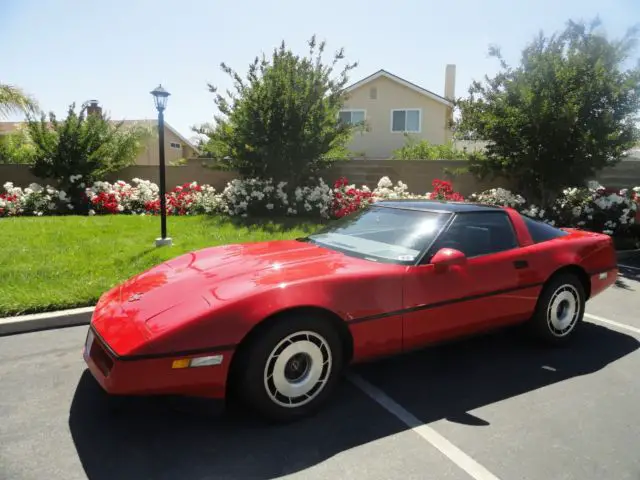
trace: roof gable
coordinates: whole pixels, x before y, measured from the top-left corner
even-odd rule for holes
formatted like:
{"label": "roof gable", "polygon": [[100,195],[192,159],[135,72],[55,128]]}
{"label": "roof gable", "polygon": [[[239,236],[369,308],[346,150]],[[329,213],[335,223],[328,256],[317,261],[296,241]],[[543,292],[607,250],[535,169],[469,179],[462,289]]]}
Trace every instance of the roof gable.
{"label": "roof gable", "polygon": [[[18,122],[0,122],[0,135],[7,134],[17,131],[20,127],[25,126],[27,122],[20,121]],[[144,120],[110,120],[111,123],[121,123],[125,126],[137,124],[146,125],[150,127],[157,127],[157,120],[142,119]],[[185,144],[199,154],[200,150],[196,146],[182,135],[175,129],[166,122],[164,123],[165,127],[180,139]]]}
{"label": "roof gable", "polygon": [[449,100],[443,97],[395,75],[382,69],[353,84],[346,88],[346,92],[350,92],[363,86],[379,78],[383,77],[388,79],[412,90],[433,100],[450,107],[453,107],[453,103]]}
{"label": "roof gable", "polygon": [[[145,119],[143,120],[112,120],[113,123],[122,123],[124,126],[138,124],[144,124],[150,127],[157,128],[158,121],[154,119]],[[165,128],[172,132],[177,137],[184,143],[195,151],[200,153],[199,149],[190,141],[182,135],[175,129],[169,124],[165,120],[164,124]]]}

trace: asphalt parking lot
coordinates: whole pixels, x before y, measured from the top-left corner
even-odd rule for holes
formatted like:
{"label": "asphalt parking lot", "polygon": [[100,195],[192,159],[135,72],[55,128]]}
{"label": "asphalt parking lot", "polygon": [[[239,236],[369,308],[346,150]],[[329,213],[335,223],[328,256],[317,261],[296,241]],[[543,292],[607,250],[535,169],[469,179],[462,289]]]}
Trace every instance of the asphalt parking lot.
{"label": "asphalt parking lot", "polygon": [[333,401],[320,415],[288,426],[265,426],[254,420],[221,413],[219,405],[208,401],[139,399],[117,414],[109,413],[103,394],[84,368],[80,352],[87,327],[76,327],[0,338],[0,480],[81,479],[265,479],[269,478],[340,479],[521,479],[640,480],[640,264],[632,268],[623,268],[617,285],[588,303],[583,332],[571,348],[549,350],[538,347],[507,331],[354,368],[345,379]]}

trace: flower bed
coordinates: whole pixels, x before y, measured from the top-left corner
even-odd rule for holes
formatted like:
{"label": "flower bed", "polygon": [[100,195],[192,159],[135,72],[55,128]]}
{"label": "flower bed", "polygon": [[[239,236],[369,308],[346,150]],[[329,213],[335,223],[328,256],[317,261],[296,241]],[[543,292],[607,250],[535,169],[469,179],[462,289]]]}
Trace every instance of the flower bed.
{"label": "flower bed", "polygon": [[493,189],[470,196],[471,201],[489,204],[508,206],[517,210],[526,215],[546,222],[552,225],[576,228],[605,233],[614,236],[630,235],[633,227],[640,224],[640,187],[618,191],[607,189],[596,183],[591,183],[586,187],[565,189],[550,208],[546,210],[532,204],[528,204],[523,197],[501,188]]}
{"label": "flower bed", "polygon": [[7,216],[29,215],[34,216],[50,215],[72,210],[73,206],[69,204],[66,193],[58,190],[48,185],[44,187],[34,183],[23,189],[19,187],[14,187],[13,183],[9,182],[4,184],[5,193],[0,193],[0,217]]}
{"label": "flower bed", "polygon": [[[407,185],[400,181],[394,185],[388,177],[382,177],[373,191],[365,186],[357,187],[345,178],[338,179],[332,187],[320,179],[313,185],[290,189],[285,182],[276,183],[272,180],[248,179],[237,179],[228,183],[222,192],[217,192],[213,187],[195,182],[179,185],[166,194],[167,210],[168,215],[220,214],[232,216],[277,215],[339,218],[372,203],[385,199],[432,199],[452,201],[465,201],[464,197],[454,190],[450,182],[437,179],[433,181],[431,191],[419,194],[409,192]],[[590,184],[586,187],[565,189],[550,209],[544,210],[528,202],[521,196],[500,187],[471,195],[466,201],[506,206],[513,208],[527,215],[558,226],[579,228],[606,233],[613,236],[628,235],[632,228],[640,228],[640,187],[615,191],[609,190],[598,184]],[[158,186],[147,180],[134,179],[131,184],[121,181],[113,183],[97,182],[85,190],[86,200],[89,204],[89,214],[118,214],[153,215],[159,213]],[[33,184],[24,189],[5,183],[5,193],[0,193],[0,216],[47,215],[74,213],[65,193],[52,187]]]}

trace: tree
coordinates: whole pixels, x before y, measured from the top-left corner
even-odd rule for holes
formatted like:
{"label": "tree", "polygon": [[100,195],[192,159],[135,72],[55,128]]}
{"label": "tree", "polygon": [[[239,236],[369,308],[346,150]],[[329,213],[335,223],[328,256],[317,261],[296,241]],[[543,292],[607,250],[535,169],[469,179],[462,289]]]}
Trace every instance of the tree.
{"label": "tree", "polygon": [[24,126],[20,126],[17,130],[0,136],[0,164],[28,164],[32,163],[35,148],[28,133],[28,129]]}
{"label": "tree", "polygon": [[58,181],[58,187],[67,193],[77,211],[86,207],[83,200],[84,189],[96,180],[102,180],[107,173],[116,171],[132,164],[144,148],[144,142],[152,132],[148,127],[138,126],[123,128],[123,122],[113,123],[105,114],[93,114],[85,115],[86,106],[76,113],[74,103],[69,108],[67,117],[59,122],[54,113],[49,113],[49,122],[43,113],[39,121],[28,115],[28,131],[34,146],[32,161],[32,172],[40,178]]}
{"label": "tree", "polygon": [[409,134],[405,134],[405,145],[393,151],[392,158],[400,160],[466,160],[469,156],[464,150],[456,148],[453,142],[448,142],[444,144],[434,144],[426,140],[419,140]]}
{"label": "tree", "polygon": [[501,70],[494,78],[485,77],[485,83],[474,81],[469,90],[469,97],[456,102],[461,114],[456,133],[488,141],[485,154],[470,163],[470,170],[482,176],[489,174],[502,176],[516,181],[526,198],[546,206],[564,188],[583,183],[604,167],[616,164],[639,138],[636,115],[640,107],[640,65],[625,71],[622,67],[636,43],[637,28],[632,29],[620,40],[610,41],[595,30],[601,23],[597,19],[589,25],[569,21],[564,31],[545,38],[542,33],[524,49],[519,66],[514,68],[507,65],[497,48],[490,48],[490,55],[500,60]]}
{"label": "tree", "polygon": [[205,150],[229,168],[236,170],[244,177],[274,178],[298,185],[328,166],[335,160],[348,154],[345,146],[354,128],[339,121],[339,111],[345,100],[344,88],[348,80],[348,72],[358,64],[346,64],[335,79],[333,75],[338,62],[344,59],[343,48],[335,53],[332,63],[325,65],[322,60],[326,42],[317,43],[314,35],[309,41],[309,57],[301,57],[286,49],[284,41],[273,51],[270,61],[263,55],[261,61],[257,56],[250,66],[245,79],[222,62],[221,69],[233,79],[235,92],[227,91],[226,98],[218,93],[216,87],[209,83],[208,88],[215,96],[215,102],[220,112],[215,118],[216,126],[194,129],[209,138]]}
{"label": "tree", "polygon": [[6,118],[13,113],[24,113],[37,112],[39,108],[36,100],[27,94],[17,86],[0,83],[0,118]]}

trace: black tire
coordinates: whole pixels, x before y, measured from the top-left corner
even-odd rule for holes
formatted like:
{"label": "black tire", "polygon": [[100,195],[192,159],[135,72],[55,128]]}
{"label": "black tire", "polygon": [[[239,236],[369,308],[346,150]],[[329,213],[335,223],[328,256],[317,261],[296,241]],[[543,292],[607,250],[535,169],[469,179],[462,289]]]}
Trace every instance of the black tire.
{"label": "black tire", "polygon": [[[265,419],[277,422],[289,422],[308,416],[316,412],[328,399],[336,386],[341,374],[344,360],[344,354],[340,336],[329,320],[317,315],[305,314],[285,315],[258,335],[243,352],[237,376],[237,390],[241,401]],[[285,398],[274,394],[277,378],[280,385],[290,388],[294,383],[286,379],[285,371],[296,373],[283,367],[293,365],[296,359],[288,356],[292,351],[283,352],[292,343],[297,344],[305,353],[297,358],[300,371],[306,366],[308,385],[314,385],[305,398],[298,397],[293,399],[299,406],[283,406]],[[274,359],[271,354],[277,349],[280,353],[279,357]],[[266,371],[276,371],[275,375],[267,376]],[[313,381],[319,374],[319,381]]]}
{"label": "black tire", "polygon": [[573,338],[583,322],[586,300],[585,291],[581,281],[576,275],[569,273],[562,273],[551,278],[544,287],[539,297],[534,315],[529,323],[529,330],[536,338],[548,345],[563,345],[567,343]]}

